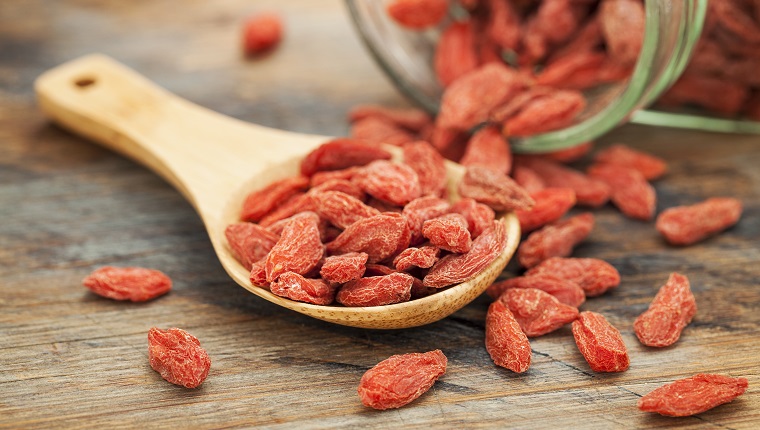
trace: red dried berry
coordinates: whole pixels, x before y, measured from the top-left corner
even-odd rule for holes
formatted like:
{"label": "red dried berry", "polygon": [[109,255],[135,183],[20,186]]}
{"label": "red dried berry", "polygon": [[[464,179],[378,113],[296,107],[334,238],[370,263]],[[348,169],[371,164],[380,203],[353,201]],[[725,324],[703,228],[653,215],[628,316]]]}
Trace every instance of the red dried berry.
{"label": "red dried berry", "polygon": [[413,283],[413,277],[407,274],[398,272],[395,272],[387,275],[372,277],[366,277],[350,281],[342,286],[338,292],[336,300],[345,306],[354,307],[360,307],[381,306],[409,301],[411,296],[411,290]]}
{"label": "red dried berry", "polygon": [[391,154],[387,151],[377,146],[353,139],[345,138],[336,138],[321,145],[312,151],[302,160],[300,168],[302,176],[311,176],[320,171],[332,171],[345,169],[354,166],[362,166],[376,160],[383,159],[387,160],[391,158]]}
{"label": "red dried berry", "polygon": [[470,20],[463,22],[454,22],[443,31],[436,46],[434,57],[434,69],[439,82],[445,87],[449,85],[461,76],[474,69],[478,66],[479,62],[475,46],[475,37],[473,24]]}
{"label": "red dried berry", "polygon": [[383,213],[376,216],[359,220],[348,227],[334,240],[327,244],[328,251],[333,254],[343,254],[351,252],[364,252],[368,254],[368,262],[375,263],[388,259],[409,246],[411,235],[405,216],[394,213]]}
{"label": "red dried berry", "polygon": [[658,104],[665,106],[696,105],[723,115],[729,116],[738,114],[750,95],[749,89],[745,84],[719,77],[703,75],[694,73],[684,73],[668,91],[658,99]]}
{"label": "red dried berry", "polygon": [[489,354],[496,365],[507,368],[517,373],[524,373],[530,367],[532,351],[528,339],[510,310],[500,301],[495,301],[489,307],[486,318],[485,327],[485,345]]}
{"label": "red dried berry", "polygon": [[487,37],[500,47],[503,50],[510,50],[514,51],[518,46],[520,39],[520,17],[510,2],[501,0],[488,0],[487,4],[489,12],[486,30]]}
{"label": "red dried berry", "polygon": [[518,162],[533,170],[538,174],[548,187],[570,188],[575,191],[577,203],[581,205],[596,207],[603,205],[609,200],[610,194],[610,188],[606,183],[589,177],[581,172],[567,167],[553,161],[536,158],[520,158]]}
{"label": "red dried berry", "polygon": [[407,165],[395,163],[384,160],[379,160],[373,162],[366,166],[351,179],[368,194],[380,200],[396,205],[402,206],[421,196],[420,184],[417,175],[413,169]]}
{"label": "red dried berry", "polygon": [[422,229],[423,236],[429,240],[432,245],[451,252],[458,253],[465,253],[469,251],[472,245],[472,241],[468,227],[467,221],[461,214],[451,213],[424,222]]}
{"label": "red dried berry", "polygon": [[327,220],[335,226],[341,229],[345,229],[357,221],[379,215],[380,213],[378,210],[366,205],[359,200],[347,194],[337,191],[328,191],[311,194],[311,196],[315,209],[319,216]]}
{"label": "red dried berry", "polygon": [[394,355],[382,361],[369,370],[362,376],[358,389],[359,396],[365,406],[382,410],[401,407],[412,402],[431,388],[437,379],[445,373],[447,364],[447,358],[439,349],[424,353],[412,353],[400,355]]}
{"label": "red dried berry", "polygon": [[423,280],[424,286],[440,288],[466,281],[479,273],[495,260],[505,249],[507,241],[506,227],[500,221],[494,221],[491,226],[482,233],[478,238],[473,241],[470,251],[464,254],[449,254],[438,261],[430,270]]}
{"label": "red dried berry", "polygon": [[517,165],[513,167],[512,176],[516,183],[522,187],[527,193],[532,194],[547,187],[546,185],[539,175],[531,169],[522,165]]}
{"label": "red dried berry", "polygon": [[298,273],[290,272],[284,272],[277,279],[271,283],[270,290],[273,294],[296,301],[320,305],[329,305],[334,301],[336,288],[329,283],[321,279],[308,279]]}
{"label": "red dried berry", "polygon": [[435,218],[448,213],[451,207],[448,201],[434,196],[425,196],[412,201],[403,208],[402,214],[407,219],[411,233],[411,244],[418,244],[423,240],[422,227],[425,221]]}
{"label": "red dried berry", "polygon": [[663,347],[671,345],[679,339],[682,331],[691,321],[697,310],[696,300],[691,292],[688,277],[673,272],[665,285],[661,287],[648,309],[637,318],[634,323],[634,332],[642,344],[653,347]]}
{"label": "red dried berry", "polygon": [[604,316],[594,312],[586,311],[580,313],[578,317],[572,324],[572,330],[575,341],[581,353],[589,364],[592,370],[596,372],[619,372],[627,370],[630,363],[626,347],[618,330],[608,322]]}
{"label": "red dried berry", "polygon": [[376,105],[358,105],[351,108],[348,114],[349,121],[352,123],[369,117],[377,117],[411,131],[418,132],[432,125],[432,120],[428,114],[423,110],[412,108],[392,108]]}
{"label": "red dried berry", "polygon": [[251,193],[245,199],[241,215],[241,219],[245,221],[257,222],[263,217],[292,196],[301,191],[305,191],[309,185],[309,178],[302,176],[290,177],[274,182],[267,186]]}
{"label": "red dried berry", "polygon": [[555,44],[563,43],[576,33],[580,25],[583,11],[571,0],[541,1],[536,13],[536,30],[540,32],[546,39],[548,43]]}
{"label": "red dried berry", "polygon": [[396,22],[405,27],[412,29],[422,29],[437,25],[446,15],[448,11],[448,0],[392,0],[387,6],[387,12]]}
{"label": "red dried berry", "polygon": [[209,356],[201,346],[198,339],[184,330],[177,328],[172,328],[165,330],[154,327],[148,331],[148,352],[151,367],[161,375],[168,382],[190,388],[198,387],[207,377],[211,363]]}
{"label": "red dried berry", "polygon": [[501,105],[491,111],[490,116],[491,121],[501,123],[513,117],[525,107],[534,101],[547,96],[553,93],[554,89],[542,86],[532,86],[520,92]]}
{"label": "red dried berry", "polygon": [[277,223],[281,221],[289,218],[301,212],[312,211],[315,209],[310,197],[307,193],[299,192],[289,198],[283,203],[278,206],[273,210],[262,217],[258,223],[260,226],[270,228]]}
{"label": "red dried berry", "polygon": [[668,416],[681,417],[699,414],[715,407],[732,401],[745,392],[748,387],[748,380],[744,378],[735,378],[714,374],[698,374],[692,377],[683,379],[661,386],[639,399],[637,405],[640,410],[648,412],[653,412]]}
{"label": "red dried berry", "polygon": [[464,166],[478,166],[490,169],[496,172],[505,174],[509,174],[512,164],[512,155],[508,141],[502,135],[497,126],[487,126],[479,130],[470,138],[463,156],[459,163]]}
{"label": "red dried berry", "polygon": [[469,230],[473,239],[477,238],[482,232],[490,226],[495,219],[495,213],[490,207],[477,202],[473,199],[469,198],[464,198],[451,205],[450,212],[461,214],[467,221]]}
{"label": "red dried berry", "polygon": [[567,148],[544,153],[535,156],[543,158],[562,163],[571,163],[579,160],[589,153],[593,146],[593,142],[586,142]]}
{"label": "red dried berry", "polygon": [[548,274],[535,274],[535,275],[516,277],[497,282],[488,287],[486,291],[491,298],[497,299],[509,289],[537,289],[545,292],[555,297],[559,302],[576,308],[584,303],[586,297],[582,288],[576,283],[570,280]]}
{"label": "red dried berry", "polygon": [[441,197],[444,193],[446,189],[447,175],[444,158],[429,144],[423,141],[415,141],[403,145],[403,155],[404,163],[408,165],[417,174],[420,187],[420,192],[423,197],[429,195],[437,197]]}
{"label": "red dried berry", "polygon": [[527,209],[533,206],[534,202],[525,190],[520,187],[517,183],[507,176],[478,166],[468,167],[459,185],[459,194],[463,197],[469,197],[481,203],[485,204],[498,211],[509,211],[517,209]]}
{"label": "red dried berry", "polygon": [[255,56],[270,51],[280,43],[283,33],[283,24],[280,16],[273,13],[262,13],[249,17],[245,22],[243,28],[243,48],[246,56]]}
{"label": "red dried berry", "polygon": [[654,180],[664,175],[667,170],[667,166],[664,160],[649,154],[635,150],[623,144],[615,144],[598,152],[594,158],[595,162],[623,166],[637,170],[648,180]]}
{"label": "red dried berry", "polygon": [[279,236],[256,224],[245,222],[240,222],[228,226],[225,230],[225,235],[229,245],[236,260],[242,264],[246,269],[250,269],[252,264],[264,258],[275,244],[279,238]]}
{"label": "red dried berry", "polygon": [[315,268],[324,255],[325,248],[320,239],[319,224],[319,217],[314,212],[306,212],[293,216],[284,228],[278,241],[267,256],[265,269],[268,282],[273,282],[282,274],[286,272],[294,272],[298,274],[305,275]]}
{"label": "red dried berry", "polygon": [[741,217],[742,209],[742,202],[733,198],[712,198],[690,206],[680,206],[667,209],[658,216],[656,222],[656,228],[671,245],[688,245],[698,242],[718,233],[736,224]]}
{"label": "red dried berry", "polygon": [[[566,89],[570,88],[577,89],[584,89],[602,83],[597,80],[592,81],[588,80],[579,84],[575,78],[575,74],[598,70],[608,59],[607,54],[596,51],[576,51],[557,58],[546,66],[536,77],[536,84],[540,85]],[[572,80],[572,84],[567,83]]]}
{"label": "red dried berry", "polygon": [[518,250],[518,261],[523,267],[530,268],[552,257],[566,257],[570,255],[574,247],[585,239],[590,233],[594,225],[594,216],[590,213],[584,213],[579,215],[547,225],[531,234],[521,244]]}
{"label": "red dried berry", "polygon": [[343,255],[331,256],[326,258],[320,270],[321,277],[326,281],[332,283],[345,283],[352,280],[361,278],[365,274],[368,257],[367,253],[348,253]]}
{"label": "red dried berry", "polygon": [[117,267],[105,266],[94,271],[83,280],[83,285],[97,295],[115,300],[128,300],[134,302],[141,302],[153,299],[169,292],[172,286],[172,281],[168,276],[157,270],[135,267]]}
{"label": "red dried berry", "polygon": [[434,127],[433,131],[430,137],[430,142],[438,151],[442,156],[449,160],[457,162],[460,160],[464,153],[466,143],[469,137],[468,133],[462,130],[452,129],[441,127]]}
{"label": "red dried berry", "polygon": [[414,267],[425,268],[430,268],[438,261],[438,257],[440,253],[440,248],[433,246],[423,246],[418,248],[411,247],[406,249],[394,258],[393,264],[397,271],[406,271]]}
{"label": "red dried berry", "polygon": [[537,265],[526,272],[526,276],[549,275],[561,278],[578,284],[583,290],[586,296],[591,297],[599,296],[608,290],[617,287],[620,283],[620,276],[617,270],[611,265],[603,260],[592,258],[568,258],[554,257],[546,260]]}
{"label": "red dried berry", "polygon": [[361,169],[361,167],[355,166],[344,169],[332,171],[323,171],[317,172],[311,176],[311,187],[317,187],[329,181],[334,180],[343,180],[350,181],[356,173],[358,173]]}
{"label": "red dried berry", "polygon": [[618,63],[631,65],[636,62],[643,43],[645,24],[645,14],[643,2],[635,0],[604,0],[600,4],[598,13],[602,32],[609,55]]}
{"label": "red dried berry", "polygon": [[270,285],[270,281],[267,281],[266,272],[266,260],[265,258],[252,264],[251,271],[249,277],[251,284],[263,288],[268,289]]}
{"label": "red dried berry", "polygon": [[371,116],[354,122],[351,127],[351,137],[374,145],[385,144],[397,146],[416,140],[414,135],[410,132],[385,119],[375,116]]}
{"label": "red dried berry", "polygon": [[525,210],[519,210],[515,212],[520,223],[522,233],[528,233],[547,224],[559,220],[566,212],[576,204],[575,192],[569,188],[546,188],[541,190],[531,193],[530,197],[535,201],[535,205],[531,209]]}
{"label": "red dried berry", "polygon": [[308,192],[312,195],[320,192],[335,191],[341,192],[363,202],[366,198],[366,194],[356,184],[344,179],[329,179],[322,182],[318,185],[313,187]]}
{"label": "red dried berry", "polygon": [[596,164],[589,167],[588,176],[605,182],[611,188],[611,199],[614,205],[625,215],[632,218],[647,221],[653,217],[656,205],[656,194],[654,188],[649,184],[644,176],[637,170],[623,166],[612,164]]}
{"label": "red dried berry", "polygon": [[504,122],[503,133],[509,136],[528,136],[559,129],[572,124],[577,116],[583,111],[586,105],[585,97],[579,91],[565,90],[559,90],[551,94],[534,100],[528,103],[516,114]]}
{"label": "red dried berry", "polygon": [[579,313],[577,308],[562,303],[550,294],[537,289],[531,288],[527,289],[508,289],[499,299],[510,311],[527,337],[537,337],[554,331],[576,319]]}

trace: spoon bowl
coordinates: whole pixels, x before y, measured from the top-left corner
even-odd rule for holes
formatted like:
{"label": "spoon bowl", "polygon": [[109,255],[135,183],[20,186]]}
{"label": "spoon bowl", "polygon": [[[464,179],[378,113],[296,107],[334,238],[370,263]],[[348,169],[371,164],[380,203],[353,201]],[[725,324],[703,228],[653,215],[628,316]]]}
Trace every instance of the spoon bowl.
{"label": "spoon bowl", "polygon": [[[63,127],[133,159],[154,171],[174,186],[195,208],[205,225],[215,251],[226,272],[240,286],[273,303],[318,319],[342,325],[378,329],[406,328],[431,323],[450,315],[475,299],[495,280],[516,250],[520,235],[519,223],[513,214],[500,214],[499,219],[507,228],[508,242],[504,251],[485,269],[469,280],[420,299],[392,305],[367,307],[320,306],[288,300],[250,283],[248,271],[233,256],[224,236],[225,227],[239,220],[239,213],[246,195],[276,180],[298,174],[303,156],[331,138],[278,130],[240,121],[200,107],[169,93],[128,68],[105,56],[90,55],[66,63],[44,73],[35,82],[38,103],[44,112]],[[448,184],[451,197],[456,199],[456,184],[464,173],[462,166],[447,161]],[[398,148],[388,147],[397,159],[401,157]]]}

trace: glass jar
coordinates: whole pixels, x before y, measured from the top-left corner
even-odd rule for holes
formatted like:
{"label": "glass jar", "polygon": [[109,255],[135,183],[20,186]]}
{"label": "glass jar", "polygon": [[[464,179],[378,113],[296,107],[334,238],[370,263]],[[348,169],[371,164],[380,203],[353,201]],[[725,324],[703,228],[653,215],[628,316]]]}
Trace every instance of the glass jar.
{"label": "glass jar", "polygon": [[[595,139],[616,126],[627,121],[644,124],[728,132],[760,133],[760,123],[754,121],[721,119],[699,114],[680,112],[665,112],[647,108],[668,88],[674,83],[684,70],[700,36],[708,6],[708,0],[645,0],[646,23],[642,49],[632,74],[627,80],[598,87],[584,93],[587,98],[587,107],[573,125],[559,130],[522,138],[509,138],[515,152],[539,152],[564,148]],[[431,113],[436,113],[444,88],[438,83],[433,66],[433,58],[438,38],[449,21],[425,31],[409,31],[394,23],[385,10],[386,2],[375,0],[346,0],[347,6],[359,33],[377,62],[400,90]]]}

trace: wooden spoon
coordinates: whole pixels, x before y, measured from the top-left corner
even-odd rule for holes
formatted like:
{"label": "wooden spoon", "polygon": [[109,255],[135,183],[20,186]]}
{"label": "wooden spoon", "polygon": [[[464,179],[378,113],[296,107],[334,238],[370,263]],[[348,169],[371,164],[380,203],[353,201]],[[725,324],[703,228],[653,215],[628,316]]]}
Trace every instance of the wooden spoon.
{"label": "wooden spoon", "polygon": [[[250,283],[248,271],[235,260],[226,242],[224,231],[226,226],[239,220],[239,213],[243,200],[248,193],[273,181],[299,173],[299,161],[309,152],[330,138],[295,133],[258,126],[218,114],[179,98],[156,86],[140,75],[103,55],[89,55],[64,64],[46,72],[37,79],[35,87],[41,109],[62,126],[142,163],[167,180],[188,199],[202,218],[219,259],[233,280],[251,292],[273,303],[328,322],[358,327],[384,329],[412,327],[434,322],[451,314],[476,298],[495,280],[515,251],[520,237],[519,223],[512,213],[499,219],[507,226],[508,242],[506,249],[490,266],[470,280],[427,297],[394,305],[361,308],[313,305],[282,298]],[[463,174],[463,167],[448,162],[449,185],[452,195],[456,197],[456,184]]]}

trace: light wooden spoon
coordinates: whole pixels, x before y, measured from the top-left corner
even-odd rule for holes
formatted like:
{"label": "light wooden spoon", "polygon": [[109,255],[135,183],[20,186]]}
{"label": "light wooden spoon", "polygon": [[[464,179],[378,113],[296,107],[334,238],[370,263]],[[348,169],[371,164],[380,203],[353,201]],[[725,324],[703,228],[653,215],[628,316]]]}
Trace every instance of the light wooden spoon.
{"label": "light wooden spoon", "polygon": [[[202,218],[220,262],[235,282],[255,294],[278,305],[328,322],[357,327],[383,329],[412,327],[434,322],[451,314],[476,298],[495,280],[515,251],[520,237],[519,224],[513,213],[500,218],[507,227],[508,243],[504,252],[490,266],[470,280],[418,300],[386,306],[358,308],[335,306],[319,306],[284,299],[250,283],[248,271],[232,257],[224,235],[225,226],[238,221],[242,201],[248,193],[273,181],[298,173],[300,160],[311,150],[326,141],[328,137],[300,134],[258,126],[218,114],[179,98],[156,86],[140,75],[103,55],[89,55],[64,64],[46,72],[37,79],[35,87],[41,109],[62,126],[142,163],[167,180],[188,199]],[[449,189],[456,197],[456,184],[463,174],[463,167],[448,162]]]}

